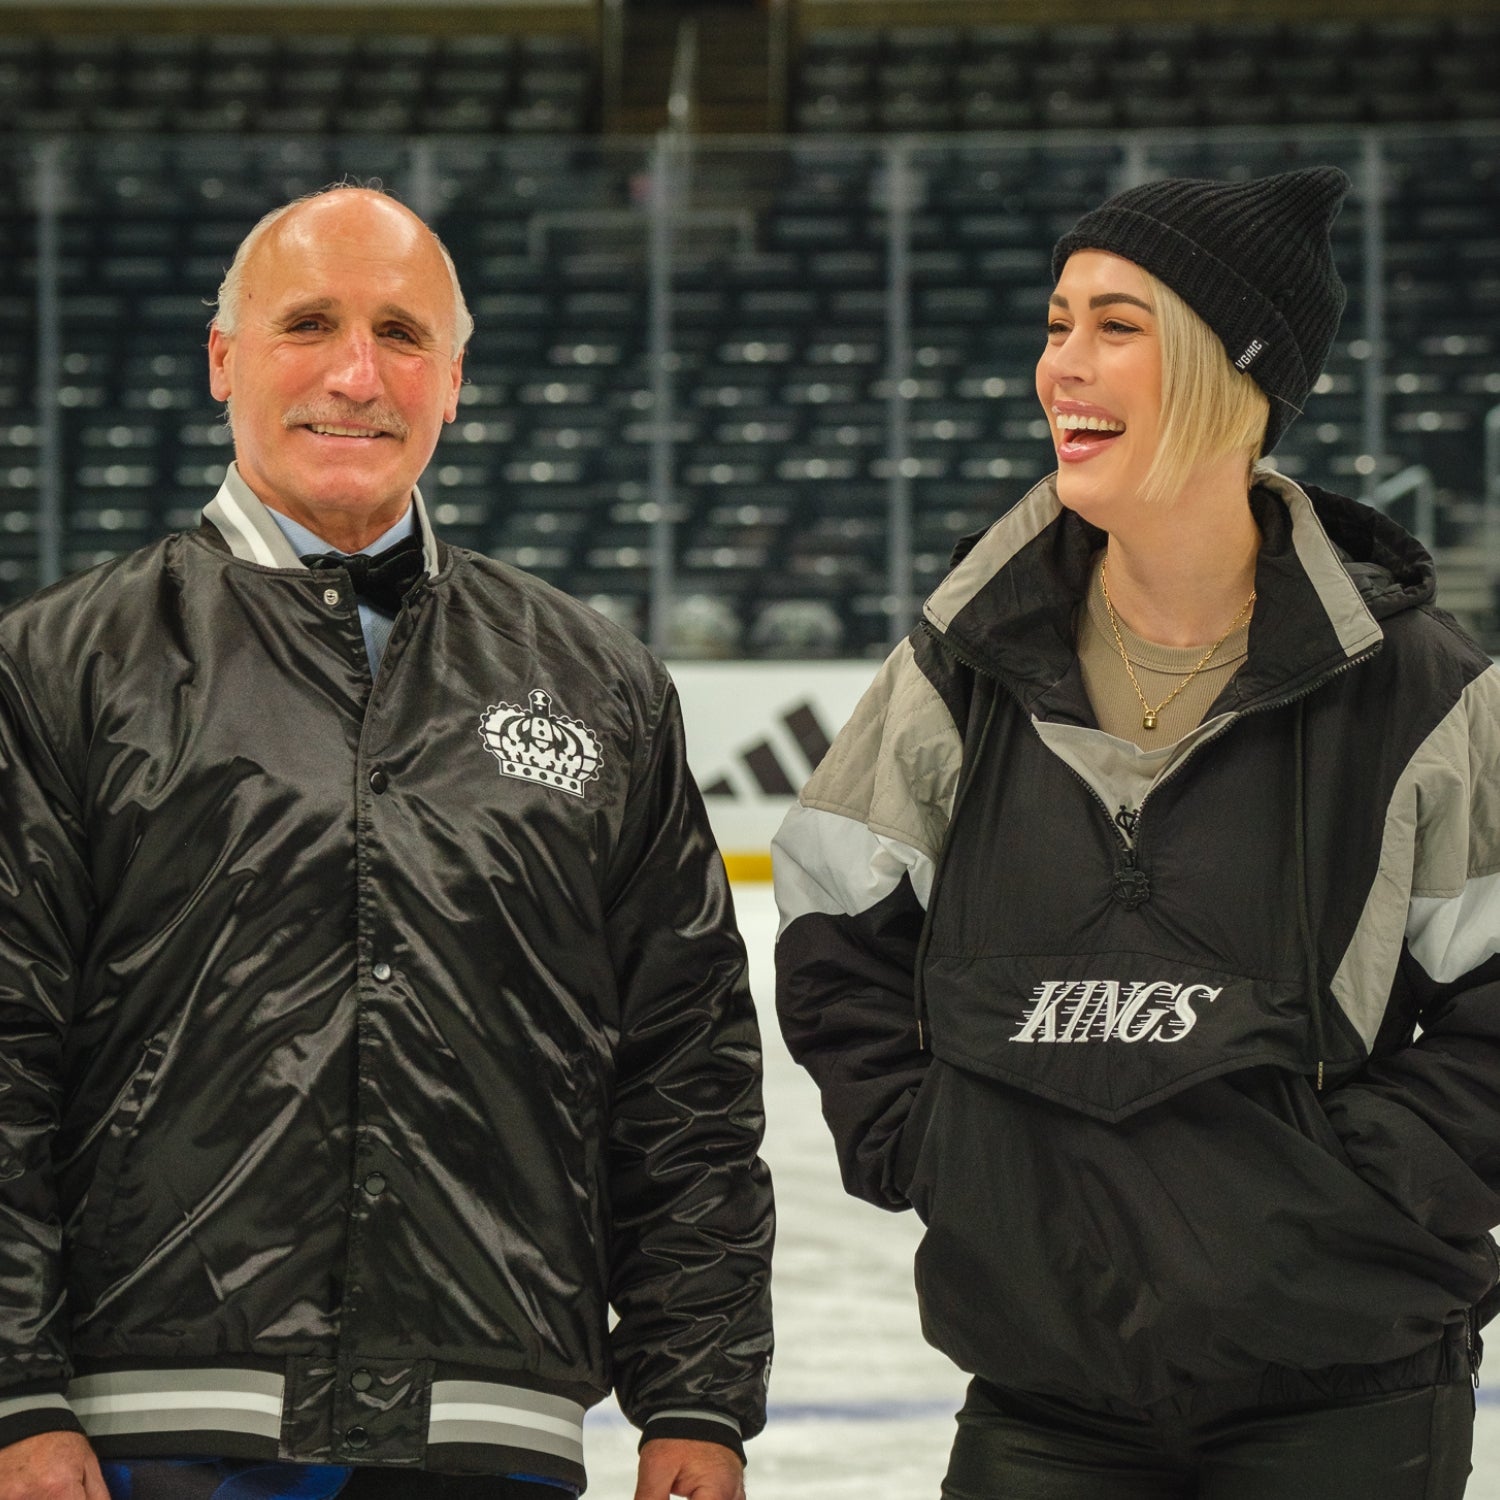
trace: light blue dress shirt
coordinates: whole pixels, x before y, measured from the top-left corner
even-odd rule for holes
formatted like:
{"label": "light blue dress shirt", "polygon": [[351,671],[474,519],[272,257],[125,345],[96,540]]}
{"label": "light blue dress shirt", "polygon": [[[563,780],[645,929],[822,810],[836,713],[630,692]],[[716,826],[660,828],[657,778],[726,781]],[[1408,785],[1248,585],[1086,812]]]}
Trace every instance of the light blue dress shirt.
{"label": "light blue dress shirt", "polygon": [[[356,601],[372,677],[376,672],[396,616],[362,599]],[[299,556],[343,550],[335,547],[312,531],[268,506],[267,510]],[[389,529],[359,551],[366,555],[374,555],[418,532],[415,507],[410,505],[402,517]]]}

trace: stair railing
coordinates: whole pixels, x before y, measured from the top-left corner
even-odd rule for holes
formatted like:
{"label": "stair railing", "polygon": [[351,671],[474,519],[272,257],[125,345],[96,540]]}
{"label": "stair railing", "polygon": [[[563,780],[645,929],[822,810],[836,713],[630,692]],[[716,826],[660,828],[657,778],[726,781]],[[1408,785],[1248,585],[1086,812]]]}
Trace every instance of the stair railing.
{"label": "stair railing", "polygon": [[1413,532],[1417,538],[1431,552],[1436,544],[1436,490],[1431,472],[1425,466],[1412,465],[1390,476],[1373,487],[1369,498],[1378,509],[1386,510],[1393,501],[1414,493],[1415,501]]}
{"label": "stair railing", "polygon": [[687,18],[681,24],[678,31],[668,99],[668,130],[677,135],[691,135],[696,127],[697,105],[698,25],[696,18]]}
{"label": "stair railing", "polygon": [[772,133],[781,133],[788,129],[788,104],[790,93],[791,25],[791,0],[768,0],[768,75],[766,128]]}
{"label": "stair railing", "polygon": [[623,96],[625,25],[625,0],[601,0],[599,15],[599,53],[602,126],[607,130],[617,129]]}
{"label": "stair railing", "polygon": [[1483,532],[1487,558],[1496,569],[1500,571],[1500,404],[1489,410],[1485,417],[1483,519]]}

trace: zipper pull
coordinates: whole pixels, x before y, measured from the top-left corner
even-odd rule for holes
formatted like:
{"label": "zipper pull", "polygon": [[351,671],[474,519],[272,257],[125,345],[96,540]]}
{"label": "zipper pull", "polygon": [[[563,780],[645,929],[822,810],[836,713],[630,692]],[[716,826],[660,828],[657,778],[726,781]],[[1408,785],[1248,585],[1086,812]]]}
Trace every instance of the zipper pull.
{"label": "zipper pull", "polygon": [[1149,876],[1137,865],[1134,848],[1126,848],[1120,852],[1111,881],[1111,895],[1128,910],[1134,910],[1150,899],[1151,891]]}

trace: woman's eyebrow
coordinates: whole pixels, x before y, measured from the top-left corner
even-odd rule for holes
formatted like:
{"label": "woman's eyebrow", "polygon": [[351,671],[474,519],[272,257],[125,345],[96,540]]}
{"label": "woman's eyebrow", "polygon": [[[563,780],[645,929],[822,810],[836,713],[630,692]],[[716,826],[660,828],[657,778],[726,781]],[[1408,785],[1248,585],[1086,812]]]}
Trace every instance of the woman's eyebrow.
{"label": "woman's eyebrow", "polygon": [[[1122,291],[1096,295],[1090,299],[1089,306],[1091,310],[1119,303],[1128,303],[1154,314],[1155,310],[1149,302]],[[1059,293],[1053,293],[1049,299],[1049,303],[1065,310],[1069,308],[1068,299]]]}

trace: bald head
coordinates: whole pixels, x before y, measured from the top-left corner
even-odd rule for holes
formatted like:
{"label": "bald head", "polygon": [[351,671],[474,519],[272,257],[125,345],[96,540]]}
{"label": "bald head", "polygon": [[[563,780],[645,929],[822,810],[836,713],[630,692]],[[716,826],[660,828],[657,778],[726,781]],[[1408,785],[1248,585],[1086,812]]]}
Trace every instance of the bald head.
{"label": "bald head", "polygon": [[214,325],[228,337],[237,333],[243,313],[247,274],[263,253],[280,244],[327,236],[346,239],[355,248],[361,236],[372,233],[398,241],[408,238],[410,252],[417,262],[431,255],[451,285],[453,306],[449,350],[456,359],[465,349],[474,328],[451,257],[436,234],[414,213],[382,190],[339,184],[281,206],[267,213],[242,240],[219,288]]}

